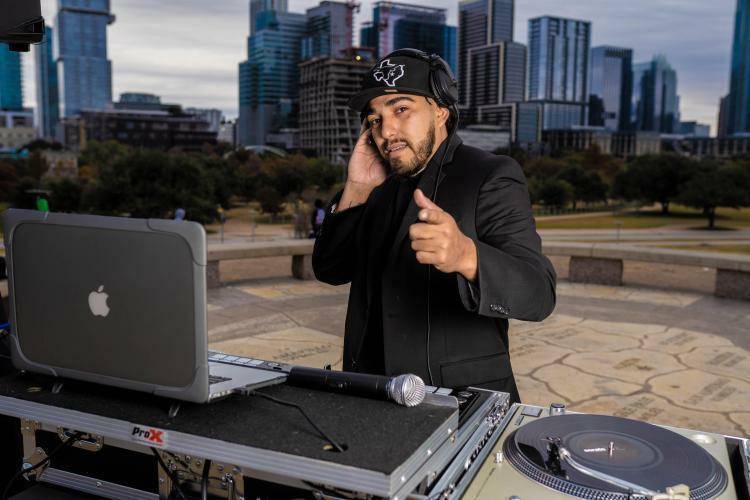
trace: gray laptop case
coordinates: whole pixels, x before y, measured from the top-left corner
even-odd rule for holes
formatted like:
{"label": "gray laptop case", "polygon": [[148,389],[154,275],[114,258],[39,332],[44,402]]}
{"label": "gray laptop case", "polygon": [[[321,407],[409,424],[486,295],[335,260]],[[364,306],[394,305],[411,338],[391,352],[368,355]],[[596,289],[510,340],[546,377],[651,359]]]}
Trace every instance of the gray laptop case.
{"label": "gray laptop case", "polygon": [[138,390],[189,401],[203,402],[208,400],[208,377],[205,274],[206,258],[205,232],[200,224],[184,221],[131,219],[111,217],[47,213],[23,210],[9,210],[2,214],[9,284],[12,359],[16,368]]}

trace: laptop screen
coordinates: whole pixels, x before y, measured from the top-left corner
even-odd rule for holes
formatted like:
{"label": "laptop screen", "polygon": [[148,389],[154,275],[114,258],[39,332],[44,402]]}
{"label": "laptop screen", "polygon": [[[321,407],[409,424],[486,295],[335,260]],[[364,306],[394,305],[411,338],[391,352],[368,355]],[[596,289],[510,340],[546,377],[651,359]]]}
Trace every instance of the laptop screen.
{"label": "laptop screen", "polygon": [[22,223],[15,230],[12,241],[14,300],[16,314],[14,327],[23,353],[31,362],[152,384],[181,387],[191,383],[195,375],[196,344],[195,302],[193,273],[194,264],[190,248],[182,238],[171,233],[70,226],[47,223]]}

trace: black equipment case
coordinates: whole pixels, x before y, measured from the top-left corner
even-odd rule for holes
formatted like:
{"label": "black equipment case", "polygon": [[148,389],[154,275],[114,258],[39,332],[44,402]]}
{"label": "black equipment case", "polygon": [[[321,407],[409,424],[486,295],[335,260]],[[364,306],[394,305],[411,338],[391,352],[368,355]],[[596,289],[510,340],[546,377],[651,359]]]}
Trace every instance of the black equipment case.
{"label": "black equipment case", "polygon": [[[314,422],[346,450],[337,453],[296,408],[282,405],[254,395],[237,395],[206,405],[184,403],[175,417],[169,417],[169,400],[140,393],[82,382],[66,381],[62,391],[52,378],[18,372],[0,357],[0,491],[23,466],[29,473],[14,481],[13,493],[30,485],[26,478],[106,498],[156,499],[199,495],[204,489],[211,498],[418,498],[436,493],[431,487],[441,483],[440,491],[451,492],[460,479],[469,480],[476,462],[483,458],[481,449],[508,415],[508,394],[473,389],[458,397],[433,388],[422,404],[411,409],[387,402],[297,388],[283,385],[260,389],[266,395],[302,406]],[[48,462],[33,470],[29,469],[44,460],[55,448],[60,448]],[[61,445],[75,436],[74,445]],[[459,422],[458,401],[462,409]]]}

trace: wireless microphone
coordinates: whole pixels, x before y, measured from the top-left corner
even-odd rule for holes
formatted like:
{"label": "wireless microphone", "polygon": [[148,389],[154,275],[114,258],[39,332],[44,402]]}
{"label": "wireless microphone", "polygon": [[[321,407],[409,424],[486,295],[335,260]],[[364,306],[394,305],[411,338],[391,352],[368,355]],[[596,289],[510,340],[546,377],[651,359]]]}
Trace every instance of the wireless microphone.
{"label": "wireless microphone", "polygon": [[391,377],[359,373],[343,372],[295,366],[291,368],[287,380],[289,384],[307,388],[357,396],[392,401],[400,405],[411,407],[418,405],[425,399],[425,385],[422,379],[416,375],[408,374]]}

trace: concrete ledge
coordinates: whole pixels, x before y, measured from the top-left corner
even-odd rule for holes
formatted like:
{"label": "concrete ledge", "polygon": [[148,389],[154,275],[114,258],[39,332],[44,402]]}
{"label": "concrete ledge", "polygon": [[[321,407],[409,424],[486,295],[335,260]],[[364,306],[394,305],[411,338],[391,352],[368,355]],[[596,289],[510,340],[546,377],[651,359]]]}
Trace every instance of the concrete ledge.
{"label": "concrete ledge", "polygon": [[309,239],[303,240],[295,240],[284,240],[247,243],[213,244],[208,246],[207,258],[208,262],[215,261],[267,257],[302,255],[312,255],[314,244],[314,240]]}
{"label": "concrete ledge", "polygon": [[305,280],[314,280],[315,277],[312,266],[312,255],[292,255],[292,273],[294,278]]}
{"label": "concrete ledge", "polygon": [[715,289],[715,296],[740,300],[750,300],[750,273],[739,271],[723,269],[717,269]]}
{"label": "concrete ledge", "polygon": [[614,285],[621,285],[623,261],[636,261],[710,268],[717,269],[715,296],[744,300],[750,300],[750,256],[725,254],[684,250],[652,248],[614,244],[590,243],[543,242],[543,253],[548,256],[570,256],[570,280],[574,282]]}
{"label": "concrete ledge", "polygon": [[612,259],[572,256],[570,261],[569,278],[571,282],[600,284],[614,286],[621,286],[623,274],[623,261],[618,259]]}
{"label": "concrete ledge", "polygon": [[221,286],[220,274],[219,267],[219,261],[208,261],[206,268],[206,280],[207,288],[217,288]]}
{"label": "concrete ledge", "polygon": [[287,256],[292,256],[292,273],[295,278],[307,280],[315,279],[313,271],[311,258],[314,247],[314,240],[305,240],[291,239],[285,240],[247,243],[213,244],[208,246],[207,257],[207,288],[216,288],[221,286],[221,280],[219,266],[221,261],[255,258]]}
{"label": "concrete ledge", "polygon": [[750,272],[750,256],[725,254],[705,252],[696,252],[688,250],[651,248],[613,244],[549,242],[543,244],[543,251],[545,255],[561,256],[596,257],[601,258],[651,262],[732,270],[746,272]]}

